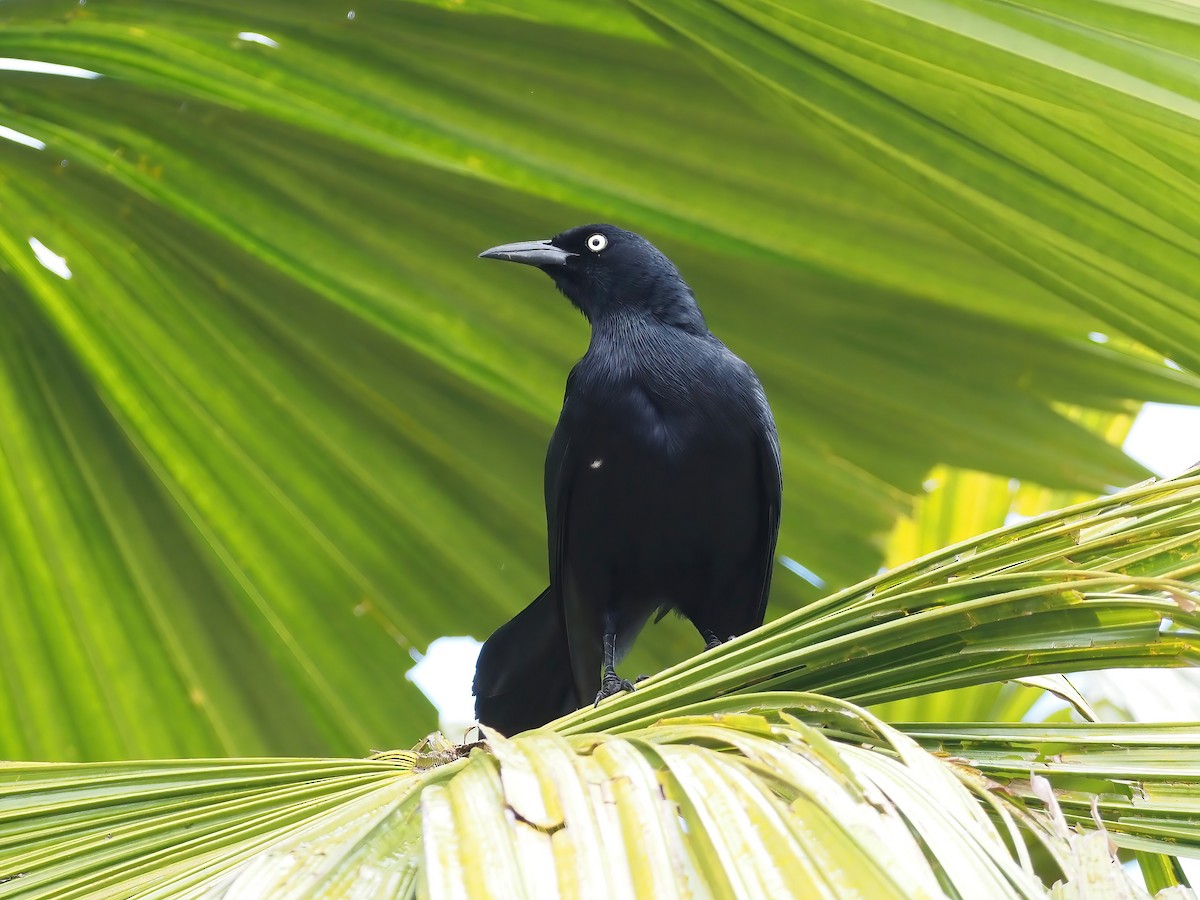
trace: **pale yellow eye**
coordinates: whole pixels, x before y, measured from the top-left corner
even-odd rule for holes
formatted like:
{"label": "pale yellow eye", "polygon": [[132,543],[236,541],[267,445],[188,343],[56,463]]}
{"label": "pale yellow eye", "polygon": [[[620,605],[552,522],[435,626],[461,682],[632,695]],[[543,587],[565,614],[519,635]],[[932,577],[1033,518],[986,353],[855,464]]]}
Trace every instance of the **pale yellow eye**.
{"label": "pale yellow eye", "polygon": [[592,251],[597,253],[603,250],[608,244],[608,240],[604,234],[597,233],[590,236],[587,240],[586,245]]}

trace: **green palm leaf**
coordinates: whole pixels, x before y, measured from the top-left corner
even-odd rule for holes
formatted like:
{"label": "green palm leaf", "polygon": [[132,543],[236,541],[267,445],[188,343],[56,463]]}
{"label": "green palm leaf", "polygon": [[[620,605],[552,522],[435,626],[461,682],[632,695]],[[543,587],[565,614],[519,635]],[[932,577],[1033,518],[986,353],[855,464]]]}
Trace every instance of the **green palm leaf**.
{"label": "green palm leaf", "polygon": [[[0,56],[80,67],[103,76],[84,79],[0,69],[0,122],[45,150],[0,139],[0,393],[0,532],[11,553],[0,571],[7,623],[0,635],[0,756],[43,759],[265,753],[352,753],[411,741],[433,722],[430,706],[400,674],[435,636],[493,628],[545,581],[539,462],[568,366],[585,345],[584,324],[543,284],[472,261],[479,248],[603,217],[646,231],[681,263],[718,331],[763,374],[780,422],[789,487],[780,550],[838,587],[878,566],[879,540],[937,460],[1090,491],[1142,477],[1138,467],[1055,411],[1052,400],[1120,410],[1139,400],[1197,402],[1197,379],[1085,338],[1127,320],[1062,302],[1056,284],[1020,275],[864,183],[861,163],[825,152],[791,124],[760,115],[626,13],[590,4],[478,5],[479,17],[404,2],[334,7],[284,4],[9,3],[1,11]],[[693,636],[666,627],[633,664],[656,669],[694,651]],[[800,579],[780,575],[775,602],[784,610],[820,593]],[[1161,235],[1130,231],[1128,253],[1144,253]]]}
{"label": "green palm leaf", "polygon": [[[1147,794],[1133,811],[1128,801],[1105,800],[1099,808],[1113,839],[1130,846],[1200,855],[1200,825],[1194,810],[1179,803],[1193,795],[1156,786],[1188,769],[1190,749],[1177,753],[1169,771],[1146,764],[1151,743],[1176,737],[1146,726],[1070,726],[1051,732],[982,735],[999,764],[969,760],[991,778],[1004,778],[1004,792],[956,760],[951,766],[920,749],[912,739],[855,709],[814,695],[789,694],[792,710],[669,719],[623,737],[532,733],[455,760],[452,754],[398,754],[375,760],[238,760],[9,767],[0,774],[0,799],[11,813],[0,826],[7,868],[0,880],[0,897],[127,898],[278,897],[522,896],[557,874],[559,891],[661,896],[716,895],[931,897],[1045,897],[1017,827],[1022,826],[1050,851],[1062,876],[1095,882],[1073,857],[1070,842],[1047,825],[1038,795],[1027,786],[1029,770],[1052,769],[1068,821],[1092,819],[1071,784],[1095,785],[1093,756],[1115,761],[1109,783]],[[1040,746],[1073,747],[1068,764],[1041,763]],[[917,738],[935,747],[975,738],[924,732]],[[1116,749],[1094,752],[1097,742]]]}
{"label": "green palm leaf", "polygon": [[1187,5],[1136,6],[1049,0],[1001,4],[987,0],[923,0],[919,2],[779,3],[768,0],[635,2],[648,22],[728,75],[820,145],[859,157],[858,171],[875,173],[880,184],[995,257],[1078,306],[1195,370],[1200,321],[1194,313],[1196,230],[1200,217],[1194,163],[1200,132],[1200,106],[1194,67],[1200,45],[1200,17]]}

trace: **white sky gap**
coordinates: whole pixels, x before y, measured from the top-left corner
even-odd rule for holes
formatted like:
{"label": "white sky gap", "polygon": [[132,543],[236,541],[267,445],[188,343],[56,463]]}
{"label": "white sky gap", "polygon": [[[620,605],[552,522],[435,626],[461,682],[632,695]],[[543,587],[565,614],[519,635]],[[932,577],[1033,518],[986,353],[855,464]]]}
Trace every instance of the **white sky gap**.
{"label": "white sky gap", "polygon": [[279,46],[278,42],[271,38],[262,34],[253,32],[240,32],[237,36],[240,40],[257,43],[274,48]]}
{"label": "white sky gap", "polygon": [[60,256],[52,251],[36,238],[30,236],[29,243],[38,261],[43,267],[67,281],[72,278],[72,273],[67,265],[64,257]]}
{"label": "white sky gap", "polygon": [[6,139],[11,141],[41,150],[45,148],[45,143],[38,139],[0,124],[0,138]]}
{"label": "white sky gap", "polygon": [[0,57],[0,71],[14,71],[56,75],[68,77],[91,79],[102,77],[100,73],[79,67],[45,62],[36,60]]}
{"label": "white sky gap", "polygon": [[780,555],[778,559],[783,566],[817,588],[823,588],[826,584],[825,580],[803,565],[790,557]]}

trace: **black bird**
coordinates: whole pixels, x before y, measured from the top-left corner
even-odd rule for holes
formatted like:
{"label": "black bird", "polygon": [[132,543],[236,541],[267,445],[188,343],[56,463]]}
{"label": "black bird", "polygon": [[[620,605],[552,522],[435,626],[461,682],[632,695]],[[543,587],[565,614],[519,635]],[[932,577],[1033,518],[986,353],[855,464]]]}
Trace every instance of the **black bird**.
{"label": "black bird", "polygon": [[473,684],[477,719],[507,735],[538,727],[585,704],[633,688],[614,668],[650,617],[676,611],[691,620],[709,648],[762,624],[770,585],[782,490],[778,439],[769,405],[755,372],[710,332],[691,290],[668,259],[641,236],[610,225],[588,225],[570,229],[549,240],[514,243],[488,249],[479,256],[537,266],[591,322],[591,345],[567,378],[563,408],[547,452],[544,483],[548,530],[550,586],[484,643]]}

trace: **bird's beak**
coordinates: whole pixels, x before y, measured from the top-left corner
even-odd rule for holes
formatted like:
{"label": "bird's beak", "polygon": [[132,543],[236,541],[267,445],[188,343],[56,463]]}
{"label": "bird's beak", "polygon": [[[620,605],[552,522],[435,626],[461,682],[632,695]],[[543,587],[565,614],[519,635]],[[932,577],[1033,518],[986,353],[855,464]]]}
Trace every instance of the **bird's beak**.
{"label": "bird's beak", "polygon": [[549,265],[563,265],[569,258],[578,255],[556,247],[548,240],[518,242],[501,245],[486,250],[479,254],[479,258],[490,258],[542,267]]}

